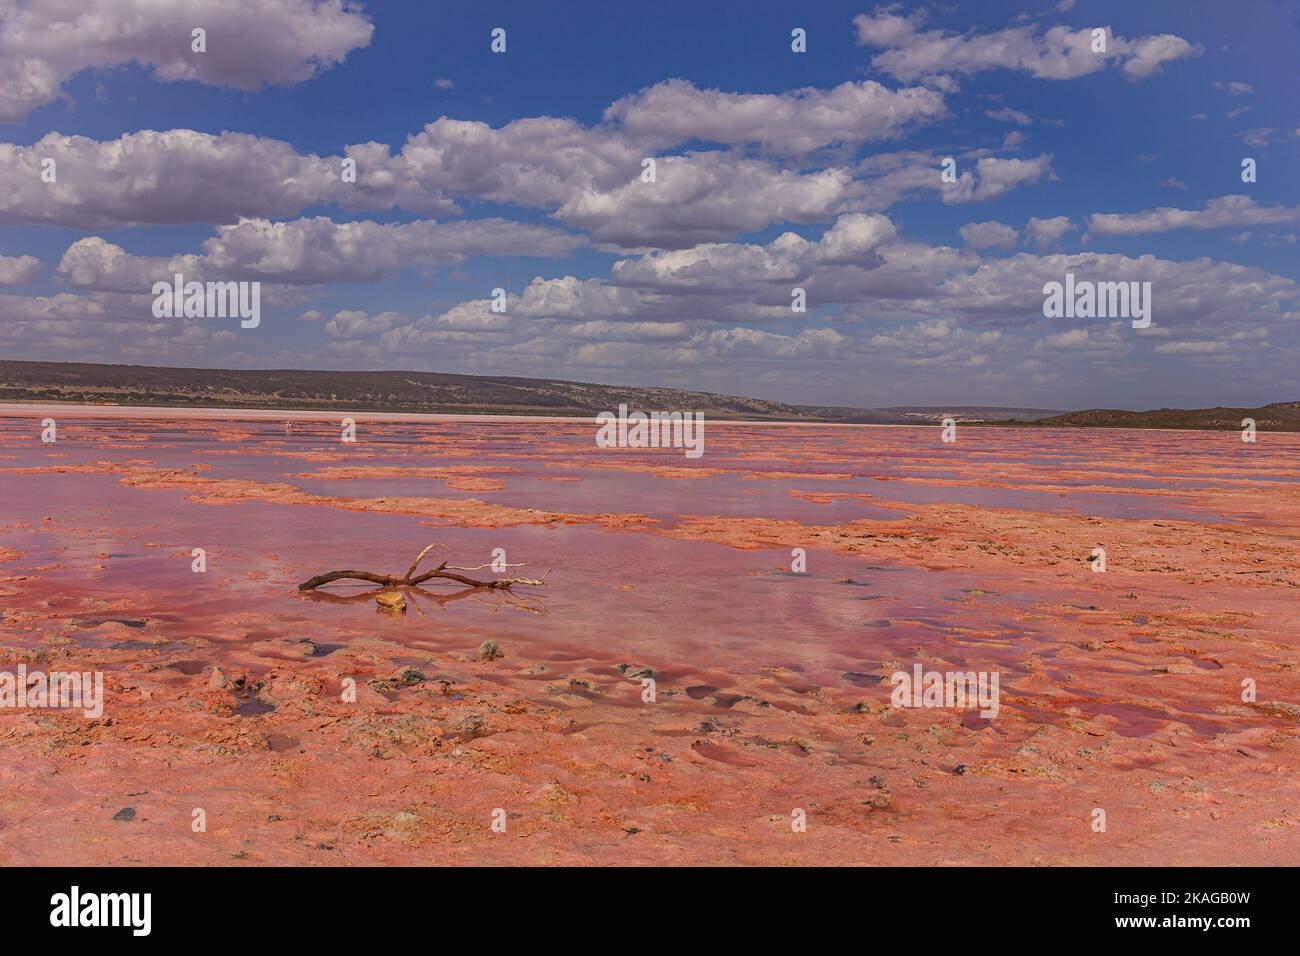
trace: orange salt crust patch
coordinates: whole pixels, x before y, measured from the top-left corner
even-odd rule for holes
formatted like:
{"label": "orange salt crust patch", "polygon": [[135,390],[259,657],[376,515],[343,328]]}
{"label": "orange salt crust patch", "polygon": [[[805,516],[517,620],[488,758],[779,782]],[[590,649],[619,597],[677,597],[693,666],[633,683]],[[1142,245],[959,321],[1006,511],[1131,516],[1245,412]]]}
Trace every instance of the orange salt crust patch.
{"label": "orange salt crust patch", "polygon": [[872,499],[876,496],[865,493],[841,492],[813,492],[794,489],[789,489],[787,495],[820,504],[828,504],[838,500],[853,499]]}
{"label": "orange salt crust patch", "polygon": [[697,479],[720,476],[728,472],[712,468],[689,466],[658,465],[617,462],[548,462],[546,468],[588,468],[623,472],[652,474],[658,477],[672,479]]}

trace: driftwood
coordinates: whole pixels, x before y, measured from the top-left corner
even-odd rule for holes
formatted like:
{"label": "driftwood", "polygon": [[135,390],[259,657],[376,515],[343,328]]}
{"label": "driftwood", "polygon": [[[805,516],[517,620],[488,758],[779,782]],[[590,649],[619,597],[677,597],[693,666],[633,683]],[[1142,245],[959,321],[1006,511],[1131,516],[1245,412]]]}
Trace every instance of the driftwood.
{"label": "driftwood", "polygon": [[[317,575],[298,585],[298,591],[312,591],[332,582],[344,579],[365,581],[386,587],[402,587],[413,588],[435,579],[444,579],[477,589],[509,589],[515,585],[541,586],[545,584],[549,571],[539,579],[518,577],[511,573],[508,577],[491,580],[479,580],[456,572],[481,570],[491,564],[469,568],[455,566],[446,561],[431,570],[416,574],[420,564],[428,553],[436,547],[447,547],[434,542],[422,550],[403,577],[398,577],[366,571],[349,569],[332,571]],[[521,563],[505,565],[509,567],[523,567]]]}

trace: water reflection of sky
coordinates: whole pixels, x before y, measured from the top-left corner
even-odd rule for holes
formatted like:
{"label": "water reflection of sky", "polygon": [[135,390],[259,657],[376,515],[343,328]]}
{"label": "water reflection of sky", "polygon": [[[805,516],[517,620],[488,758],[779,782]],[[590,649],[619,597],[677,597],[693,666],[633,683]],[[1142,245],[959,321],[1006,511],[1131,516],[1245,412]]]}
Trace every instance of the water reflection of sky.
{"label": "water reflection of sky", "polygon": [[[717,544],[579,525],[536,525],[502,529],[433,527],[414,516],[254,502],[215,506],[193,504],[186,489],[146,490],[121,485],[114,474],[0,474],[0,512],[5,544],[23,553],[18,572],[31,572],[25,604],[56,616],[74,641],[129,653],[168,652],[192,639],[205,643],[204,653],[250,660],[250,648],[271,637],[302,636],[334,649],[371,636],[403,645],[415,656],[461,653],[488,638],[505,642],[522,656],[613,677],[616,663],[649,664],[668,684],[735,692],[737,684],[797,695],[819,686],[859,687],[865,697],[887,698],[889,688],[874,679],[881,668],[922,659],[940,668],[996,668],[1007,692],[1025,674],[1029,655],[1052,661],[1067,643],[1025,623],[1042,597],[990,584],[967,572],[904,568],[810,548],[808,574],[791,575],[788,549],[741,551]],[[695,463],[674,452],[599,451],[585,430],[572,426],[370,426],[354,446],[337,442],[337,429],[316,424],[287,435],[273,423],[166,425],[72,422],[56,445],[43,445],[29,422],[0,418],[0,467],[146,462],[214,477],[286,483],[323,496],[473,498],[513,507],[579,514],[644,514],[670,525],[678,515],[775,518],[828,526],[862,518],[896,520],[904,513],[877,503],[946,503],[1145,519],[1167,517],[1222,520],[1211,499],[1197,500],[1207,484],[1231,485],[1220,436],[1151,433],[1142,443],[1110,434],[984,430],[959,451],[939,445],[933,429],[726,430],[711,435],[705,458]],[[538,574],[553,566],[553,584],[513,606],[498,595],[461,597],[444,587],[414,597],[407,616],[379,617],[368,600],[345,603],[362,589],[341,584],[332,598],[304,599],[295,586],[306,575],[345,565],[400,574],[415,553],[436,538],[460,564],[483,564],[497,546]],[[404,475],[335,479],[299,475],[340,467],[482,468],[505,483],[501,491],[459,491],[436,477]],[[1043,483],[1190,492],[1187,497],[1034,488],[1024,470]],[[1084,705],[1143,727],[1160,716],[1140,705]],[[1273,435],[1261,469],[1282,471],[1297,442]],[[691,479],[604,467],[610,464],[707,470]],[[1133,668],[1094,655],[1089,666],[1099,679],[1121,678]],[[189,567],[193,547],[205,548],[209,570],[197,575]],[[980,487],[982,480],[1027,481],[1022,488]],[[911,476],[973,483],[949,485],[892,480]],[[1096,475],[1080,462],[1120,457]],[[1189,705],[1188,715],[1202,730],[1207,716]],[[1053,679],[1080,672],[1074,658]],[[790,493],[831,496],[822,503]]]}

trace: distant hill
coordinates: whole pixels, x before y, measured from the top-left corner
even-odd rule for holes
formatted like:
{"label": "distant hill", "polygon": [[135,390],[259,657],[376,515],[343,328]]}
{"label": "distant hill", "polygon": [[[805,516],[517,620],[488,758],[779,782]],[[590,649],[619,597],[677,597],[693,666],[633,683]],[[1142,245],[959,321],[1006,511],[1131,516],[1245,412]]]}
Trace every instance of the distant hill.
{"label": "distant hill", "polygon": [[881,410],[900,414],[908,422],[922,421],[936,423],[950,417],[960,422],[1002,422],[1006,421],[1029,422],[1061,414],[1060,410],[989,406],[935,406],[929,407],[913,406],[889,407]]}
{"label": "distant hill", "polygon": [[892,406],[877,408],[801,405],[714,393],[666,388],[619,386],[524,377],[393,371],[231,370],[48,362],[0,361],[0,402],[55,402],[180,407],[207,407],[589,417],[625,404],[632,410],[701,411],[709,419],[876,424],[938,424],[947,417],[961,422],[1029,426],[1239,430],[1243,419],[1252,417],[1263,431],[1300,431],[1300,402],[1275,403],[1259,408],[1161,409],[1142,411],[1095,409],[1062,413],[1056,410],[990,406]]}
{"label": "distant hill", "polygon": [[625,404],[632,410],[700,411],[709,419],[727,419],[888,424],[936,422],[947,416],[963,421],[1011,421],[1057,413],[1022,409],[952,409],[817,407],[681,389],[617,386],[522,377],[390,371],[224,370],[45,362],[0,361],[0,402],[62,402],[117,405],[378,411],[456,414],[499,414],[589,417]]}
{"label": "distant hill", "polygon": [[821,419],[850,423],[885,424],[940,424],[946,417],[964,423],[1027,422],[1061,414],[1059,410],[988,406],[894,406],[867,409],[837,406],[794,406]]}
{"label": "distant hill", "polygon": [[1300,431],[1300,402],[1279,402],[1256,408],[1219,407],[1199,409],[1161,409],[1142,411],[1095,409],[1072,412],[1036,420],[1032,424],[1036,426],[1056,426],[1225,430],[1241,430],[1244,418],[1254,419],[1259,430],[1270,431]]}

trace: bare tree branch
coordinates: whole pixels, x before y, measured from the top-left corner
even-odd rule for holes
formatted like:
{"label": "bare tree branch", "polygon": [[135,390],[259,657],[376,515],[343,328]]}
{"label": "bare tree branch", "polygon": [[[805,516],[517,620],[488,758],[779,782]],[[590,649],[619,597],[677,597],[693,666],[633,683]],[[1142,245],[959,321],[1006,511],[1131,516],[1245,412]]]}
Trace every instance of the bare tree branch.
{"label": "bare tree branch", "polygon": [[412,577],[421,562],[430,550],[439,547],[447,548],[446,545],[435,542],[429,545],[422,550],[408,570],[405,577],[408,581]]}
{"label": "bare tree branch", "polygon": [[[416,575],[416,571],[427,554],[436,547],[448,547],[436,542],[423,549],[402,578],[366,571],[348,569],[332,571],[317,575],[298,585],[298,591],[311,591],[338,580],[347,579],[364,581],[387,587],[415,587],[434,579],[447,579],[477,589],[508,589],[517,584],[532,586],[544,585],[550,570],[540,579],[519,578],[512,574],[508,577],[487,581],[468,577],[455,572],[479,570],[492,565],[482,565],[476,568],[462,568],[450,565],[445,561],[431,570]],[[524,567],[524,563],[516,563],[506,567]]]}
{"label": "bare tree branch", "polygon": [[[492,567],[494,563],[493,562],[472,567],[465,567],[450,565],[446,565],[447,569],[459,571],[474,571]],[[525,563],[506,563],[503,567],[520,567],[525,566]]]}

